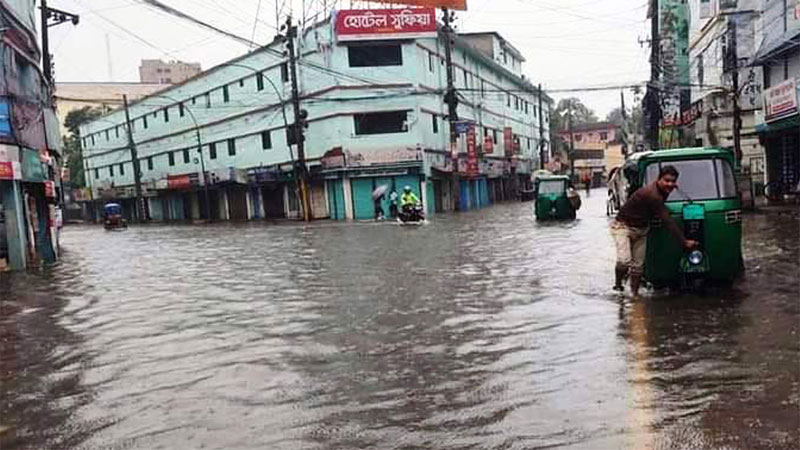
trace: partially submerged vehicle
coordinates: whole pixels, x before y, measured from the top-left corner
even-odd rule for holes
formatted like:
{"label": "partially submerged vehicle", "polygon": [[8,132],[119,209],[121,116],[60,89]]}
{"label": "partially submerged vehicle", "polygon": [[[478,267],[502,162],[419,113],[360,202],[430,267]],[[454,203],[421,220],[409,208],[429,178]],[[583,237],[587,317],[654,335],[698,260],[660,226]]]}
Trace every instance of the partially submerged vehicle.
{"label": "partially submerged vehicle", "polygon": [[571,220],[576,218],[576,212],[580,205],[580,196],[571,188],[569,177],[561,175],[543,175],[536,178],[535,187],[536,197],[536,201],[534,209],[537,220]]}
{"label": "partially submerged vehicle", "polygon": [[631,155],[626,162],[624,172],[627,180],[626,195],[657,179],[661,166],[673,165],[679,171],[678,186],[667,199],[665,205],[687,239],[698,241],[700,247],[688,252],[684,251],[658,220],[651,224],[651,231],[648,236],[644,273],[644,278],[656,288],[671,286],[698,287],[708,282],[729,283],[744,271],[742,252],[741,204],[734,175],[734,156],[731,151],[719,148],[685,148],[644,152]]}
{"label": "partially submerged vehicle", "polygon": [[107,230],[123,229],[127,228],[127,223],[122,214],[122,206],[116,203],[108,203],[104,205],[103,216],[104,228]]}

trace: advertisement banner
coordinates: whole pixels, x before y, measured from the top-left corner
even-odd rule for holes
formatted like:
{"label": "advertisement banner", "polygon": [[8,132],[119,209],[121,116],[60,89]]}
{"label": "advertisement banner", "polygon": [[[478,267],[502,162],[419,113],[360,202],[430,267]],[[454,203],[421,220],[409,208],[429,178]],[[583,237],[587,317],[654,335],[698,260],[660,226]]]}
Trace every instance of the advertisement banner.
{"label": "advertisement banner", "polygon": [[399,0],[395,1],[385,1],[381,3],[399,4],[430,7],[433,8],[447,8],[453,10],[458,10],[463,11],[467,10],[467,0]]}
{"label": "advertisement banner", "polygon": [[494,148],[494,144],[492,136],[485,136],[484,139],[483,150],[484,154],[489,154],[493,153]]}
{"label": "advertisement banner", "polygon": [[511,127],[504,127],[503,132],[504,148],[505,154],[508,158],[514,154],[514,149],[513,132]]}
{"label": "advertisement banner", "polygon": [[769,122],[781,119],[798,113],[798,96],[795,79],[789,79],[765,91],[764,96],[764,104],[765,122]]}
{"label": "advertisement banner", "polygon": [[467,132],[467,173],[472,176],[477,175],[479,171],[478,164],[478,160],[476,138],[476,132],[474,124],[470,126]]}
{"label": "advertisement banner", "polygon": [[18,162],[5,161],[0,161],[0,180],[20,180],[22,177],[21,170],[20,166]]}
{"label": "advertisement banner", "polygon": [[435,12],[433,8],[405,9],[404,10],[388,9],[366,10],[341,10],[336,13],[335,28],[338,41],[350,41],[384,39],[406,39],[432,37],[437,37]]}
{"label": "advertisement banner", "polygon": [[198,173],[191,173],[193,174],[177,175],[172,175],[168,176],[167,181],[168,189],[189,189],[196,185],[200,184],[199,183]]}
{"label": "advertisement banner", "polygon": [[52,181],[46,181],[42,184],[44,184],[44,189],[45,197],[50,198],[55,198],[55,183]]}

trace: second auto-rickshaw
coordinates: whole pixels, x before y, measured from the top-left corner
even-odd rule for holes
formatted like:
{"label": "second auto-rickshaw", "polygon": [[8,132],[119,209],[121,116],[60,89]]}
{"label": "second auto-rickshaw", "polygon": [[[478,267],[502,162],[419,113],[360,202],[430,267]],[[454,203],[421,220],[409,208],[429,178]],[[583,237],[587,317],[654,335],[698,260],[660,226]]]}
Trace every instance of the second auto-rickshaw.
{"label": "second auto-rickshaw", "polygon": [[651,230],[648,235],[644,274],[644,278],[656,288],[670,286],[697,287],[709,281],[713,282],[730,283],[744,270],[741,246],[742,233],[741,222],[741,206],[733,170],[734,158],[732,152],[718,148],[686,148],[637,153],[628,158],[625,167],[625,173],[631,191],[656,180],[661,166],[673,165],[679,171],[678,186],[667,199],[665,205],[687,239],[699,241],[699,247],[686,253],[659,221],[651,223]]}
{"label": "second auto-rickshaw", "polygon": [[105,230],[122,229],[127,228],[127,223],[122,214],[122,206],[116,203],[108,203],[104,206],[103,215]]}
{"label": "second auto-rickshaw", "polygon": [[580,206],[580,198],[569,185],[569,177],[557,175],[545,175],[536,178],[535,185],[536,198],[535,199],[535,213],[537,220],[555,220],[576,219],[576,211]]}

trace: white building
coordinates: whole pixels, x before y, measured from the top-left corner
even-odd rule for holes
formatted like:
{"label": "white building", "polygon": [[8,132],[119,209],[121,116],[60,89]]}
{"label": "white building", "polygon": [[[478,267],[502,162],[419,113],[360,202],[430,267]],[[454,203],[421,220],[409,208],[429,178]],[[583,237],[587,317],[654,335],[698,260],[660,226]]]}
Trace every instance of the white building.
{"label": "white building", "polygon": [[[301,56],[298,68],[301,108],[308,112],[305,146],[311,181],[313,217],[365,219],[375,215],[371,192],[377,186],[385,184],[398,191],[408,184],[420,195],[429,213],[454,208],[451,181],[454,167],[449,146],[449,128],[443,95],[446,84],[443,38],[431,10],[413,10],[418,23],[434,24],[423,33],[363,34],[355,38],[327,21],[303,31],[296,42]],[[297,156],[295,147],[287,145],[286,126],[293,118],[288,60],[283,56],[284,42],[276,42],[211,69],[199,76],[131,104],[130,115],[151,219],[187,219],[207,217],[203,186],[207,177],[212,217],[238,219],[269,217],[296,217],[299,213],[292,166]],[[539,141],[548,142],[550,98],[543,94],[541,111],[535,87],[522,76],[523,56],[497,33],[459,35],[453,53],[455,81],[459,94],[458,118],[472,122],[476,136],[475,151],[467,151],[467,135],[459,136],[458,165],[461,208],[477,207],[514,196],[538,162]],[[133,209],[133,170],[123,111],[115,111],[82,127],[86,173],[96,197],[121,200],[129,214]],[[393,21],[392,10],[375,10]],[[544,133],[539,133],[540,114]]]}

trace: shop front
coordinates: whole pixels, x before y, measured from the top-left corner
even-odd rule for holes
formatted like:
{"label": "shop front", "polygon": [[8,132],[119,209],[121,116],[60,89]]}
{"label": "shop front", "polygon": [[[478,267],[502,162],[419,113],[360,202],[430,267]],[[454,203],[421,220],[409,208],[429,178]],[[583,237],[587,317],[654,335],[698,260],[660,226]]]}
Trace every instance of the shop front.
{"label": "shop front", "polygon": [[764,121],[756,127],[761,139],[766,149],[766,161],[767,183],[765,187],[765,194],[770,202],[780,202],[795,196],[800,179],[800,111],[798,104],[799,90],[800,84],[795,77],[764,91]]}

